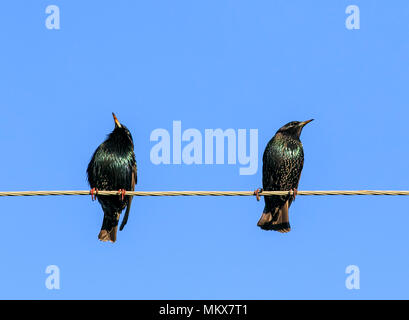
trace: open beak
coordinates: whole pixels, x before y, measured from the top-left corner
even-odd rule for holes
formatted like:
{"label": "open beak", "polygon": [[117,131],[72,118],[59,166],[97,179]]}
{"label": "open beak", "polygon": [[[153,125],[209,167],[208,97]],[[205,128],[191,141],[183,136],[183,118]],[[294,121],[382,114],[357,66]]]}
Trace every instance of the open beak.
{"label": "open beak", "polygon": [[116,116],[114,113],[112,113],[115,123],[117,127],[121,128],[121,125]]}
{"label": "open beak", "polygon": [[303,127],[307,124],[314,120],[315,119],[311,119],[300,123],[301,126]]}

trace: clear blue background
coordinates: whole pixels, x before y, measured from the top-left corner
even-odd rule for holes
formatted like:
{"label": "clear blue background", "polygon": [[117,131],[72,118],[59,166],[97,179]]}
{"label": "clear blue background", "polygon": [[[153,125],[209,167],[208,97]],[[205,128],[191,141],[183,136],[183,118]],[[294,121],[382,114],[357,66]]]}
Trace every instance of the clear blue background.
{"label": "clear blue background", "polygon": [[[266,144],[280,126],[292,120],[316,119],[302,133],[306,159],[299,190],[409,189],[408,157],[409,3],[405,1],[276,1],[104,1],[19,1],[0,2],[0,38],[1,44],[0,75],[0,190],[88,190],[85,171],[93,151],[113,128],[112,110],[133,133],[139,178],[137,190],[253,190],[261,185],[262,153]],[[1,198],[0,298],[72,299],[116,298],[127,299],[317,299],[409,298],[409,199],[402,197],[299,197],[290,210],[292,230],[289,234],[262,231],[256,225],[264,204],[250,197],[135,198],[130,219],[115,244],[100,243],[97,238],[102,220],[102,208],[87,196]],[[172,131],[172,120],[181,120],[183,129],[196,128],[203,133],[206,128],[259,129],[259,171],[253,176],[239,176],[240,165],[153,165],[150,161],[150,133],[158,127]],[[345,267],[356,264],[361,270],[361,290],[346,290]],[[361,11],[361,30],[347,30],[345,8],[351,4],[357,4]],[[47,265],[58,265],[61,272],[61,290],[48,290],[45,286]],[[45,8],[51,4],[60,6],[61,30],[47,30]]]}

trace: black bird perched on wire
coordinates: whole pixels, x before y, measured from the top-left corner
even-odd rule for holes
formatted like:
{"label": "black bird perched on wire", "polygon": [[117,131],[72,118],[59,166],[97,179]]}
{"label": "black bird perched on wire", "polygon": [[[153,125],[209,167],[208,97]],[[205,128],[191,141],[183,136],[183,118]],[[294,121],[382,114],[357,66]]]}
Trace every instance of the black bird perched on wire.
{"label": "black bird perched on wire", "polygon": [[[263,155],[263,190],[270,191],[293,191],[293,195],[279,196],[264,196],[265,206],[262,215],[257,224],[262,230],[273,230],[285,233],[291,230],[288,211],[290,206],[296,195],[299,182],[304,161],[304,156],[303,147],[300,138],[301,132],[305,125],[314,120],[313,119],[303,122],[293,121],[281,127],[267,145]],[[259,196],[260,188],[254,192],[259,201]]]}
{"label": "black bird perched on wire", "polygon": [[[127,128],[122,124],[118,120],[113,112],[113,116],[115,123],[115,128],[108,136],[106,140],[96,149],[88,166],[87,171],[88,181],[91,188],[92,199],[97,198],[102,207],[104,214],[101,230],[98,236],[99,240],[116,242],[117,227],[120,215],[122,211],[126,206],[126,211],[120,227],[121,231],[127,222],[132,200],[132,196],[126,196],[126,190],[134,191],[135,184],[137,183],[137,168],[135,159],[133,139],[131,134]],[[97,196],[98,190],[119,190],[119,196]]]}

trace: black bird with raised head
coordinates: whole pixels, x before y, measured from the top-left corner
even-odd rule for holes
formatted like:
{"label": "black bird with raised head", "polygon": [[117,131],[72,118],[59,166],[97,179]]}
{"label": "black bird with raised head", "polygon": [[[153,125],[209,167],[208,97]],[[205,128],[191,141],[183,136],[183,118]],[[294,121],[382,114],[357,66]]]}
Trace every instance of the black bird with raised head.
{"label": "black bird with raised head", "polygon": [[[113,116],[115,123],[115,128],[108,136],[106,140],[96,149],[88,166],[87,171],[88,181],[91,188],[91,194],[94,200],[94,195],[98,200],[102,207],[104,214],[101,230],[98,236],[99,240],[115,242],[116,238],[118,222],[121,212],[126,208],[125,214],[120,227],[121,231],[127,222],[132,200],[132,196],[127,196],[125,190],[133,191],[137,182],[137,168],[135,159],[133,139],[129,130],[122,124],[118,120],[113,112]],[[119,190],[119,196],[111,196],[97,195],[98,190]]]}
{"label": "black bird with raised head", "polygon": [[[302,122],[296,121],[288,123],[279,129],[267,145],[263,155],[263,190],[268,191],[293,191],[294,195],[278,196],[264,196],[265,206],[262,215],[257,224],[261,228],[265,230],[273,230],[285,233],[291,230],[289,219],[289,208],[296,195],[302,169],[303,169],[304,157],[303,147],[300,138],[303,127],[314,119]],[[255,190],[257,197],[260,190]]]}

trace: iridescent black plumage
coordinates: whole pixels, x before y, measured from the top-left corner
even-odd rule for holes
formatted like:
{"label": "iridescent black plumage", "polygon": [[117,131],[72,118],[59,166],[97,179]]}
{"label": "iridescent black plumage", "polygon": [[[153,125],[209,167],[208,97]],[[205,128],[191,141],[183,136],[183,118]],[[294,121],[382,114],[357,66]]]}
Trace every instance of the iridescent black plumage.
{"label": "iridescent black plumage", "polygon": [[[88,166],[87,171],[88,181],[91,188],[99,190],[129,190],[133,191],[137,180],[137,170],[134,152],[134,148],[132,136],[128,129],[118,121],[114,114],[115,128],[108,136],[106,140],[96,149]],[[123,209],[127,208],[120,229],[122,230],[127,221],[132,200],[132,196],[125,196],[122,200],[121,196],[96,196],[104,212],[104,217],[102,226],[98,238],[102,241],[108,241],[115,242],[119,217]]]}
{"label": "iridescent black plumage", "polygon": [[[267,145],[263,155],[263,190],[268,191],[288,191],[297,189],[304,161],[304,154],[300,136],[303,127],[312,120],[303,122],[293,121],[280,128]],[[265,206],[262,215],[257,225],[266,230],[273,230],[281,232],[290,232],[290,227],[288,211],[294,197],[288,195],[286,196],[264,196]]]}

